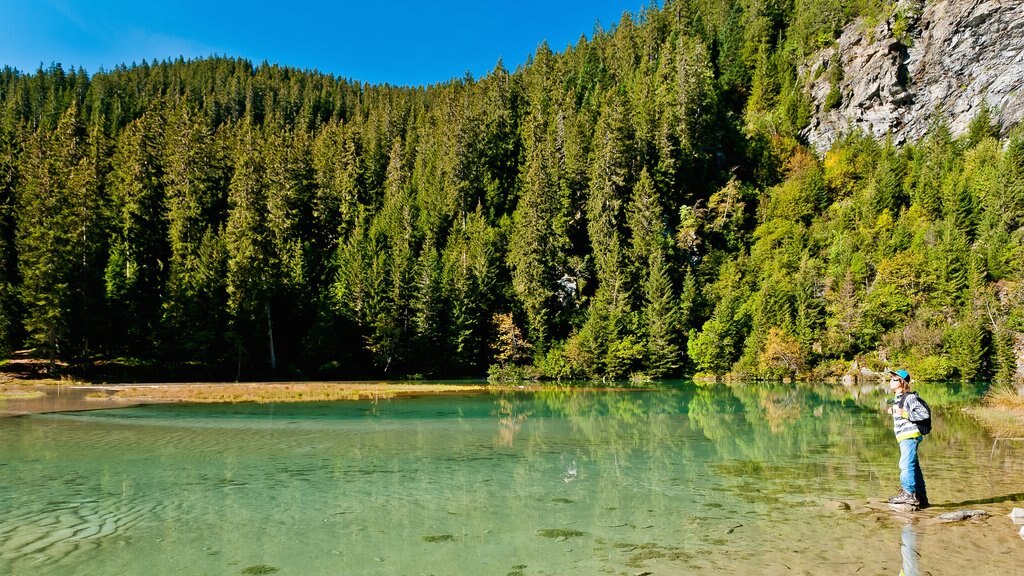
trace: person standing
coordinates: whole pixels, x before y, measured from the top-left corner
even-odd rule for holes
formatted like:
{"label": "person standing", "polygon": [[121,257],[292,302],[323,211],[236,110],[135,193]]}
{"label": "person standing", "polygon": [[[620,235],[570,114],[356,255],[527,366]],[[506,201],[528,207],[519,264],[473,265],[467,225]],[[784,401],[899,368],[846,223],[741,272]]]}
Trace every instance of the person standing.
{"label": "person standing", "polygon": [[907,370],[901,369],[897,371],[889,371],[891,377],[889,382],[890,388],[894,394],[894,404],[888,409],[893,418],[894,431],[900,450],[899,466],[901,489],[896,495],[888,499],[888,503],[907,505],[920,509],[929,506],[925,483],[918,456],[918,449],[924,435],[930,428],[930,410],[915,392],[911,391],[910,376]]}

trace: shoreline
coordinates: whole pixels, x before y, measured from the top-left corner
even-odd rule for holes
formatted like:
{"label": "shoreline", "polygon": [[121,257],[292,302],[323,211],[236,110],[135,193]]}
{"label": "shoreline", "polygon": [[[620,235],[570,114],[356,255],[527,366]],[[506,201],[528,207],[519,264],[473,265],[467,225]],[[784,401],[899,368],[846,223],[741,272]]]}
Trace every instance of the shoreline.
{"label": "shoreline", "polygon": [[[12,417],[32,414],[82,411],[131,407],[152,404],[203,404],[328,402],[349,401],[374,401],[431,396],[473,395],[509,392],[535,392],[550,388],[542,385],[496,385],[484,382],[450,383],[419,383],[374,381],[260,382],[97,384],[81,382],[48,382],[9,381],[0,383],[0,417]],[[638,391],[648,388],[592,387],[577,387],[574,392]]]}
{"label": "shoreline", "polygon": [[396,398],[435,395],[480,394],[493,390],[487,384],[417,384],[374,382],[260,382],[110,384],[92,384],[80,382],[62,382],[45,383],[21,381],[17,383],[0,383],[0,417],[44,413],[67,412],[127,407],[151,404],[186,403],[197,404],[328,402],[332,401],[387,400]]}
{"label": "shoreline", "polygon": [[425,384],[374,382],[226,382],[216,383],[101,384],[74,386],[75,389],[92,391],[90,396],[97,397],[105,393],[110,399],[133,401],[171,403],[270,403],[375,400],[427,395],[468,394],[484,393],[490,389],[487,384]]}
{"label": "shoreline", "polygon": [[[0,417],[22,416],[30,414],[80,411],[129,407],[150,404],[185,403],[202,404],[328,402],[341,401],[375,401],[426,396],[467,395],[508,392],[535,392],[553,387],[534,383],[525,385],[493,384],[483,381],[468,381],[464,383],[435,383],[368,381],[214,382],[179,382],[114,384],[68,381],[12,379],[0,382]],[[1009,406],[986,405],[983,401],[961,409],[996,438],[1024,442],[1024,410]],[[580,386],[570,388],[575,392],[637,391],[649,388]]]}

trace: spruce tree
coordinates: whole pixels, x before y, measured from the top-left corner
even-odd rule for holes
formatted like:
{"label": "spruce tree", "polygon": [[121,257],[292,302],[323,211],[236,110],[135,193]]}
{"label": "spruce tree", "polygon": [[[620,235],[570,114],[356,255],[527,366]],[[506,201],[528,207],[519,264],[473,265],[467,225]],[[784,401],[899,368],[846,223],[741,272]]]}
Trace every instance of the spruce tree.
{"label": "spruce tree", "polygon": [[54,371],[56,358],[79,360],[90,352],[90,337],[101,315],[100,302],[93,300],[93,287],[98,283],[97,256],[103,232],[103,208],[99,193],[99,177],[81,122],[77,105],[73,103],[62,116],[53,134],[40,129],[30,139],[23,158],[21,190],[19,195],[17,244],[20,256],[20,274],[23,280],[21,292],[25,309],[25,327],[30,337],[44,348],[50,360],[50,368]]}
{"label": "spruce tree", "polygon": [[163,135],[161,119],[154,113],[148,113],[129,125],[121,134],[112,163],[114,168],[109,180],[112,203],[112,229],[109,258],[106,269],[106,291],[114,324],[112,337],[121,339],[129,353],[151,356],[157,340],[168,254],[162,157]]}
{"label": "spruce tree", "polygon": [[173,363],[201,362],[211,364],[220,358],[224,348],[222,340],[226,323],[226,294],[224,290],[223,258],[224,252],[222,233],[227,200],[223,148],[197,110],[187,99],[182,99],[168,112],[163,151],[165,208],[170,255],[163,307],[163,333],[164,351]]}
{"label": "spruce tree", "polygon": [[680,348],[676,345],[678,326],[678,299],[673,288],[668,259],[669,241],[663,215],[648,172],[644,169],[634,190],[627,212],[627,219],[631,233],[631,260],[636,268],[634,273],[638,279],[642,296],[642,323],[646,349],[645,365],[649,374],[655,377],[664,377],[674,372],[681,364]]}
{"label": "spruce tree", "polygon": [[[273,228],[267,225],[269,215],[268,200],[270,186],[265,155],[259,144],[259,135],[247,121],[240,126],[235,157],[234,173],[228,189],[228,214],[224,236],[227,255],[227,281],[228,309],[233,322],[240,361],[245,342],[255,346],[259,339],[248,339],[248,335],[255,333],[265,334],[267,364],[272,370],[276,369],[276,351],[273,333],[273,318],[271,302],[279,283],[279,263],[274,250]],[[257,358],[265,356],[256,353]]]}
{"label": "spruce tree", "polygon": [[626,263],[625,213],[632,183],[631,178],[633,155],[631,135],[626,121],[627,113],[622,99],[613,95],[604,106],[595,135],[596,144],[591,169],[587,205],[587,226],[595,267],[597,286],[587,322],[595,349],[591,352],[604,364],[605,370],[612,370],[611,365],[632,365],[632,360],[623,360],[614,354],[616,344],[624,338],[632,327],[634,279]]}

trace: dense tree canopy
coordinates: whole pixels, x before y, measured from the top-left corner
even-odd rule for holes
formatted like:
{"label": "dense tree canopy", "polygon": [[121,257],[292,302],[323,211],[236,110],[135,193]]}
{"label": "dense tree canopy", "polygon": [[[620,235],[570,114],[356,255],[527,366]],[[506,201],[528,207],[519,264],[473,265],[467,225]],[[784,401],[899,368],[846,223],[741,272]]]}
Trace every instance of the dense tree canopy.
{"label": "dense tree canopy", "polygon": [[477,376],[512,365],[552,378],[668,377],[701,371],[771,378],[839,373],[852,363],[907,366],[921,378],[1011,378],[1024,329],[1024,136],[1002,133],[983,112],[960,140],[938,121],[924,141],[897,146],[852,133],[819,158],[800,142],[810,111],[799,66],[856,15],[885,16],[887,4],[848,0],[670,0],[556,52],[543,44],[525,65],[421,88],[366,85],[318,73],[224,58],[134,64],[92,74],[55,65],[29,75],[6,67],[0,73],[0,342],[7,351],[28,344],[47,356],[82,364],[115,357],[218,377]]}

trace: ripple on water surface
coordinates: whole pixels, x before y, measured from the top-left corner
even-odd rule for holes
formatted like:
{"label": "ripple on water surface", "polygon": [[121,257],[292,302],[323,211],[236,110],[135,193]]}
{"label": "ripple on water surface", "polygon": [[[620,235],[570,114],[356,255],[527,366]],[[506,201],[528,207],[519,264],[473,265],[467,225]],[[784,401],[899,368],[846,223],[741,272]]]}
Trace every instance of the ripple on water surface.
{"label": "ripple on water surface", "polygon": [[[278,406],[158,406],[74,414],[42,415],[0,421],[1,501],[15,504],[0,508],[0,574],[236,574],[270,570],[285,574],[398,574],[691,573],[898,572],[908,525],[923,569],[971,567],[972,572],[1009,573],[1024,561],[1016,533],[994,514],[987,522],[951,527],[929,522],[937,514],[903,517],[864,503],[894,490],[896,451],[887,423],[875,411],[818,395],[777,398],[763,392],[686,389],[636,393],[507,395]],[[1020,447],[1002,446],[995,451],[984,432],[951,410],[921,449],[933,502],[952,504],[1019,493],[1006,473],[1024,459]],[[825,506],[840,499],[855,504],[849,512]],[[774,410],[784,401],[811,409]],[[986,477],[984,487],[968,480]]]}

